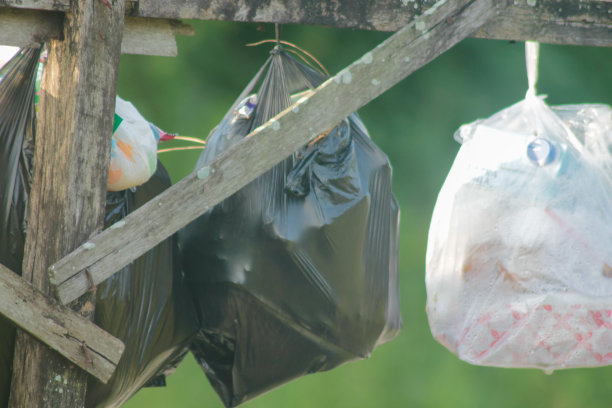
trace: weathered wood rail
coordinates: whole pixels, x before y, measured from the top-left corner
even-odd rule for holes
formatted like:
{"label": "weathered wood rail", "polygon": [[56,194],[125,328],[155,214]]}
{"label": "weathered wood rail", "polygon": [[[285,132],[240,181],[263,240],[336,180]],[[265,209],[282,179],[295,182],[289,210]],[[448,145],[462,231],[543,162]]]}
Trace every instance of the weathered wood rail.
{"label": "weathered wood rail", "polygon": [[[121,52],[125,54],[138,54],[162,56],[176,56],[178,52],[175,37],[177,35],[193,35],[193,28],[177,20],[131,17],[126,17],[121,46]],[[15,9],[3,7],[0,0],[0,44],[21,47],[30,47],[62,36],[64,13],[57,11],[50,11]]]}
{"label": "weathered wood rail", "polygon": [[[380,0],[372,1],[336,0],[332,1],[288,0],[278,3],[243,0],[236,1],[230,0],[196,1],[182,0],[171,5],[166,0],[150,0],[139,4],[136,14],[143,17],[186,18],[191,19],[238,21],[270,22],[318,25],[384,31],[397,31],[436,4],[436,0]],[[542,42],[583,45],[612,45],[612,16],[610,12],[612,5],[608,0],[585,1],[563,0],[518,0],[481,28],[470,35],[476,37],[515,40],[536,40]]]}
{"label": "weathered wood rail", "polygon": [[[130,2],[126,9],[129,16],[146,18],[215,20],[249,22],[316,25],[384,31],[397,31],[436,4],[436,0],[369,0],[357,2],[353,0],[286,0],[271,2],[248,0],[149,0],[138,2]],[[521,41],[532,40],[547,43],[604,46],[612,46],[612,2],[608,0],[518,0],[470,36]],[[66,10],[70,2],[66,0],[3,0],[0,5],[34,9],[62,11]]]}
{"label": "weathered wood rail", "polygon": [[[437,0],[281,0],[273,2],[246,0],[151,0],[144,1],[106,0],[0,0],[0,44],[24,46],[49,42],[50,56],[42,87],[34,180],[32,188],[23,279],[33,283],[33,288],[0,266],[0,312],[86,370],[72,343],[67,346],[71,351],[61,351],[67,340],[53,344],[53,335],[23,322],[25,313],[42,313],[40,307],[50,309],[64,318],[75,315],[44,297],[51,287],[65,304],[87,293],[90,284],[84,273],[87,268],[97,284],[323,132],[467,36],[512,40],[533,40],[552,43],[612,46],[612,0]],[[120,52],[176,56],[175,34],[190,34],[190,28],[174,19],[192,19],[305,24],[399,32],[369,52],[299,102],[267,123],[206,167],[198,170],[121,222],[100,233],[118,64]],[[10,407],[34,406],[59,408],[83,406],[87,379],[84,371],[79,370],[29,336],[20,332],[16,348]],[[103,350],[106,345],[122,348],[111,338],[98,345],[88,336],[99,331],[83,322],[85,329],[71,329],[92,353],[111,356],[104,374],[90,372],[104,379],[118,357]],[[91,318],[94,305],[90,295],[84,295],[74,307]],[[38,299],[23,311],[3,305],[17,305],[25,295]],[[60,373],[69,384],[59,394],[52,381]],[[51,327],[58,315],[48,314]]]}

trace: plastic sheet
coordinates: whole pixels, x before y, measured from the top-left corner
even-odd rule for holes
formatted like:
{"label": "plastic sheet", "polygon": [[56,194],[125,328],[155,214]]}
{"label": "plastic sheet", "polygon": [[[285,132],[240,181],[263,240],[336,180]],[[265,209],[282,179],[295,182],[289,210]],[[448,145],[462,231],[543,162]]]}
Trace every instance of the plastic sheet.
{"label": "plastic sheet", "polygon": [[[103,283],[98,287],[95,317],[95,323],[124,342],[126,348],[114,374],[106,386],[91,377],[87,395],[87,406],[112,407],[119,406],[147,383],[163,382],[164,374],[175,367],[188,350],[188,344],[195,332],[197,323],[193,305],[187,291],[181,269],[176,234],[162,242]],[[156,172],[150,180],[143,185],[132,190],[107,194],[105,227],[109,227],[159,194],[171,185],[170,179],[162,164],[158,163]]]}
{"label": "plastic sheet", "polygon": [[549,108],[535,93],[535,75],[530,73],[530,87],[524,100],[486,119],[461,127],[455,136],[462,145],[438,198],[430,227],[427,254],[427,305],[431,330],[438,340],[462,359],[475,364],[509,367],[536,367],[548,370],[572,367],[608,365],[612,362],[612,209],[612,154],[612,108],[602,105],[578,105]]}
{"label": "plastic sheet", "polygon": [[[25,234],[25,222],[29,184],[29,170],[31,166],[34,119],[34,89],[36,70],[40,54],[39,49],[26,49],[17,54],[0,69],[0,263],[21,275]],[[4,317],[0,316],[0,406],[7,406],[10,387],[15,329]]]}
{"label": "plastic sheet", "polygon": [[[186,277],[195,295],[201,327],[191,350],[226,406],[235,406],[287,381],[309,373],[330,369],[346,362],[368,356],[376,346],[393,338],[400,328],[397,273],[399,210],[391,191],[391,169],[387,158],[370,139],[357,115],[353,114],[317,141],[307,146],[208,212],[181,231]],[[315,87],[326,78],[294,59],[277,47],[267,62],[209,138],[197,167],[208,163],[255,128],[291,104],[297,93]],[[256,96],[251,91],[267,68],[267,73]]]}

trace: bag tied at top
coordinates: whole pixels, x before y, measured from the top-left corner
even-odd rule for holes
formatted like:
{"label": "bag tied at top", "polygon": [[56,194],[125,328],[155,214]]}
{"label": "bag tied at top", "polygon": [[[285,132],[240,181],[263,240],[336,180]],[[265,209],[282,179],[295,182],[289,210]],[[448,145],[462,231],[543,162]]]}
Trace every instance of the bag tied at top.
{"label": "bag tied at top", "polygon": [[431,330],[435,338],[465,361],[475,364],[509,367],[536,367],[548,370],[572,367],[608,365],[612,360],[612,157],[612,108],[604,105],[581,105],[550,107],[535,92],[537,51],[531,43],[527,45],[529,89],[524,100],[485,119],[461,127],[454,136],[462,145],[438,197],[430,226],[426,260],[427,308]]}

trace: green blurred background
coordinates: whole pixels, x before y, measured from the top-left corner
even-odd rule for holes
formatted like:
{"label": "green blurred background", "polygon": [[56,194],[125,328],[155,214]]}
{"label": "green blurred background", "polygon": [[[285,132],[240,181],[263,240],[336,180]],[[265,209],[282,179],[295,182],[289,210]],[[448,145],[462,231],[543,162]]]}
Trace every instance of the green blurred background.
{"label": "green blurred background", "polygon": [[[461,43],[360,110],[362,118],[375,142],[388,154],[394,169],[394,191],[401,205],[400,270],[400,290],[404,328],[395,340],[377,349],[370,359],[351,363],[331,371],[303,377],[242,405],[246,408],[306,407],[612,407],[612,368],[574,369],[547,375],[540,371],[475,367],[462,362],[433,339],[429,331],[425,310],[424,261],[428,226],[435,199],[459,146],[452,138],[453,132],[462,124],[490,115],[520,100],[527,89],[523,43],[469,39]],[[244,44],[274,37],[274,26],[249,24],[193,21],[196,36],[179,38],[179,56],[174,58],[122,56],[118,92],[125,99],[133,102],[145,117],[167,131],[205,139],[267,57],[270,46],[248,47]],[[602,48],[541,45],[539,92],[549,95],[549,104],[584,103],[594,102],[612,104],[612,49]],[[333,74],[360,57],[391,34],[317,27],[283,26],[282,39],[293,42],[315,55]],[[194,359],[189,356],[168,380],[167,388],[143,389],[124,406],[129,408],[184,407],[223,407]],[[199,151],[163,153],[161,158],[176,182],[192,170]]]}

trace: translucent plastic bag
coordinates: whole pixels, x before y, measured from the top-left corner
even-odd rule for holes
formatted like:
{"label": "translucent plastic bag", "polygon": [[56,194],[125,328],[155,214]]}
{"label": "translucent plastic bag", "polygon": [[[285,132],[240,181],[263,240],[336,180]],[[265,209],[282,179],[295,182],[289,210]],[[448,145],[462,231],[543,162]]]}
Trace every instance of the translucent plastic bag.
{"label": "translucent plastic bag", "polygon": [[608,365],[612,360],[612,177],[610,148],[612,144],[612,108],[602,105],[579,105],[550,108],[535,93],[535,54],[528,53],[530,87],[524,100],[486,119],[462,126],[454,136],[462,145],[437,200],[430,228],[427,252],[427,306],[431,330],[435,338],[465,361],[476,364],[510,367],[537,367],[549,370],[570,367]]}
{"label": "translucent plastic bag", "polygon": [[109,169],[108,191],[119,191],[143,184],[155,173],[157,160],[157,143],[159,139],[159,130],[142,116],[132,104],[117,97],[116,102],[113,133],[111,143],[111,161]]}
{"label": "translucent plastic bag", "polygon": [[[144,184],[155,173],[157,160],[157,143],[166,136],[170,136],[146,120],[131,103],[117,97],[116,102],[113,133],[111,143],[111,159],[108,180],[108,191],[119,191]],[[36,92],[34,99],[36,110],[38,102],[38,92],[41,84],[44,62],[39,64],[37,60],[35,83]],[[18,52],[19,48],[4,46],[0,46],[0,68],[6,63],[5,59]],[[7,69],[0,69],[0,79],[1,79]]]}

